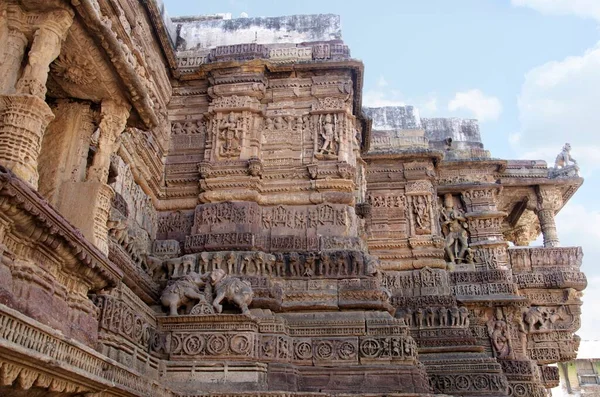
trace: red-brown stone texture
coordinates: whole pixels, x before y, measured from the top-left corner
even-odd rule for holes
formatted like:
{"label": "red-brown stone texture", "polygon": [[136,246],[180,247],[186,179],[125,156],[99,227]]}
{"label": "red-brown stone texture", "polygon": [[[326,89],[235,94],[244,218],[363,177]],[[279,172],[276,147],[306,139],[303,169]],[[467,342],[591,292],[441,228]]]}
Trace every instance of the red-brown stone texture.
{"label": "red-brown stone texture", "polygon": [[[363,63],[353,59],[342,39],[338,15],[322,15],[224,20],[217,16],[168,19],[159,0],[5,0],[0,7],[0,147],[0,394],[8,396],[302,396],[363,395],[430,396],[434,395],[542,397],[557,384],[558,372],[548,365],[576,358],[582,292],[587,281],[580,269],[583,254],[580,247],[561,247],[553,218],[583,182],[566,143],[552,168],[542,161],[498,160],[485,149],[474,120],[421,119],[413,107],[362,108]],[[544,247],[527,246],[542,232]]]}

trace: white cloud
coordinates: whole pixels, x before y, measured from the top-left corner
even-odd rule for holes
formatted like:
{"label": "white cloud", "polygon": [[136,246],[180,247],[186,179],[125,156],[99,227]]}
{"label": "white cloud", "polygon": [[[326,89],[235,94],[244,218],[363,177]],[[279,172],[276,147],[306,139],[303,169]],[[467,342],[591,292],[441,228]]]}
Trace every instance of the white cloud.
{"label": "white cloud", "polygon": [[527,73],[518,98],[518,104],[521,127],[519,144],[522,155],[553,162],[555,157],[560,151],[565,142],[572,143],[573,155],[579,162],[583,171],[587,173],[599,167],[598,158],[600,158],[600,142],[597,137],[600,129],[600,98],[598,91],[600,84],[600,43],[582,55],[568,57],[561,61],[552,61],[532,69]]}
{"label": "white cloud", "polygon": [[388,85],[388,83],[384,77],[383,75],[380,75],[378,80],[377,82],[377,86],[380,87],[384,87]]}
{"label": "white cloud", "polygon": [[367,107],[374,107],[397,106],[405,106],[407,103],[398,96],[392,93],[388,93],[381,90],[369,90],[364,93],[363,98],[363,105]]}
{"label": "white cloud", "polygon": [[448,103],[448,110],[452,111],[465,110],[469,112],[477,119],[481,122],[497,119],[502,111],[502,106],[500,100],[493,96],[488,96],[478,89],[472,89],[470,90],[456,93],[454,98]]}
{"label": "white cloud", "polygon": [[544,14],[557,15],[573,15],[585,18],[592,18],[600,21],[600,1],[596,0],[511,0],[512,5],[531,8]]}
{"label": "white cloud", "polygon": [[437,98],[435,97],[431,97],[423,102],[420,107],[424,116],[428,117],[436,113],[438,109],[437,104]]}

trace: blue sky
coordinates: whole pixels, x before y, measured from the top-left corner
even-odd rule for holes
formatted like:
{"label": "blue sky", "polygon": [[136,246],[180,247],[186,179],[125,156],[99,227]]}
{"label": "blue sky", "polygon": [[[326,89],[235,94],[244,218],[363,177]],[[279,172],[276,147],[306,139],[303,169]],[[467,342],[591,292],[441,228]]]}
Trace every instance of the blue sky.
{"label": "blue sky", "polygon": [[251,17],[302,14],[332,13],[341,15],[344,42],[350,46],[353,58],[361,59],[365,65],[364,104],[370,106],[411,104],[418,107],[422,117],[462,117],[479,119],[484,143],[494,157],[544,159],[551,164],[565,142],[570,142],[586,183],[556,218],[562,246],[583,245],[585,255],[583,268],[590,284],[584,295],[582,328],[579,332],[583,339],[600,339],[600,303],[600,278],[600,211],[597,204],[600,188],[600,0],[361,0],[305,0],[301,1],[265,0],[195,1],[185,0],[164,0],[170,16],[231,13],[234,18],[245,12]]}

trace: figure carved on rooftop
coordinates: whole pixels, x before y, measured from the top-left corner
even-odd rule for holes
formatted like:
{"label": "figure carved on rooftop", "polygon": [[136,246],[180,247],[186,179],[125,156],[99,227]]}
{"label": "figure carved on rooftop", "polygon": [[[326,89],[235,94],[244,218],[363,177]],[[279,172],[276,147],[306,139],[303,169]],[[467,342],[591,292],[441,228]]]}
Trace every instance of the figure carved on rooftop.
{"label": "figure carved on rooftop", "polygon": [[242,129],[240,125],[240,121],[232,111],[225,119],[221,120],[218,126],[218,139],[222,142],[218,152],[221,157],[235,157],[240,154],[242,133]]}
{"label": "figure carved on rooftop", "polygon": [[571,166],[577,166],[577,161],[570,155],[571,147],[570,143],[565,143],[561,151],[557,156],[555,162],[555,168],[563,168]]}
{"label": "figure carved on rooftop", "polygon": [[440,217],[440,221],[443,233],[445,237],[445,250],[447,257],[448,263],[461,263],[466,262],[467,258],[468,240],[468,224],[463,211],[455,207],[452,194],[446,194],[444,197],[444,206],[441,210]]}

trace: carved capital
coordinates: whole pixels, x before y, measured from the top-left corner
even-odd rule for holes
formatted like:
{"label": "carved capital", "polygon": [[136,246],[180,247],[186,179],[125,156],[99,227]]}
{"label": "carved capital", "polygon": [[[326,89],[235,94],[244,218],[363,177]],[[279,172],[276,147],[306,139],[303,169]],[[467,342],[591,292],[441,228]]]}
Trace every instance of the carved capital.
{"label": "carved capital", "polygon": [[538,186],[536,193],[537,193],[537,211],[548,210],[557,211],[562,205],[562,197],[559,190],[553,186]]}

